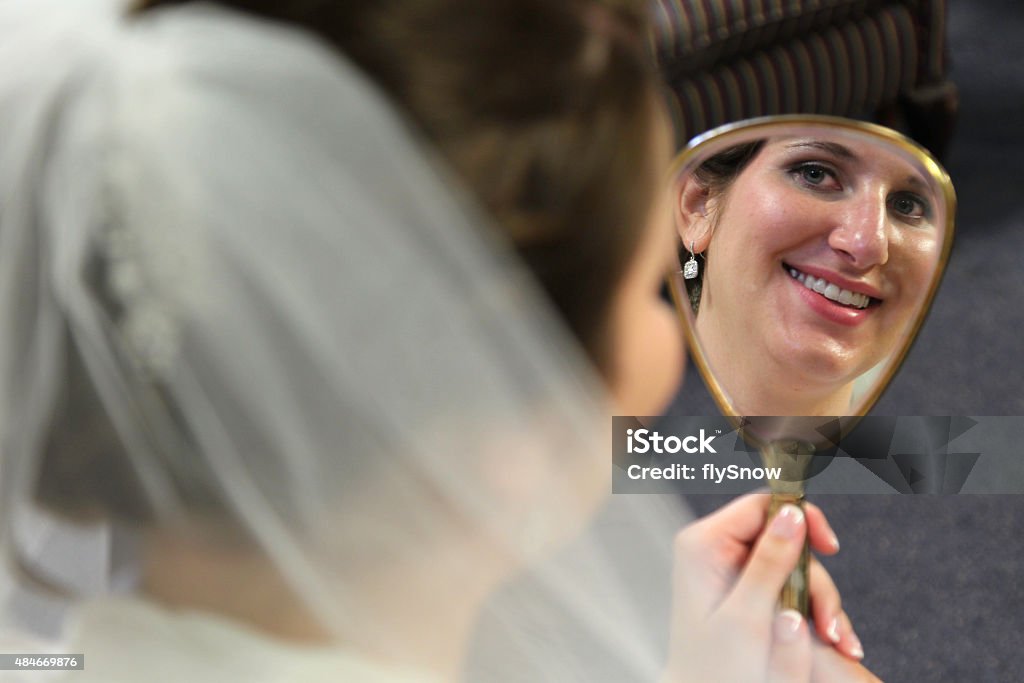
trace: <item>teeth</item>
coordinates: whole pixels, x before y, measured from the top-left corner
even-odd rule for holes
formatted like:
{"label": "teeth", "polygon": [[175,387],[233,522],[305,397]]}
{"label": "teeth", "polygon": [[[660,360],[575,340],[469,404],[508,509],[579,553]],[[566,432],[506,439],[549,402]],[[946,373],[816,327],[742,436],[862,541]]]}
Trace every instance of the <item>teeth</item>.
{"label": "teeth", "polygon": [[837,285],[826,280],[807,275],[791,267],[787,269],[792,278],[800,282],[807,288],[818,293],[827,298],[842,304],[864,309],[870,302],[870,298],[866,295],[841,288]]}

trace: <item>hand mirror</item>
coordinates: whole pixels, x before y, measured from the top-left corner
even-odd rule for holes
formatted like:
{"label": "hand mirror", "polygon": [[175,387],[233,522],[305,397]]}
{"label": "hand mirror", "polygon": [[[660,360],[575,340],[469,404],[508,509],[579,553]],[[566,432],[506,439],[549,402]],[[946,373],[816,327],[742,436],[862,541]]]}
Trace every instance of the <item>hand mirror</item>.
{"label": "hand mirror", "polygon": [[[684,324],[693,358],[723,414],[744,417],[740,432],[760,449],[767,464],[786,466],[782,480],[769,482],[776,504],[802,500],[807,469],[819,439],[817,428],[825,419],[853,419],[869,411],[899,366],[922,323],[938,284],[952,244],[955,197],[949,176],[928,152],[899,133],[876,125],[837,118],[796,115],[761,118],[723,126],[694,139],[678,157],[672,172],[672,198],[679,259],[671,278],[673,296]],[[798,569],[783,602],[807,613],[806,579]]]}

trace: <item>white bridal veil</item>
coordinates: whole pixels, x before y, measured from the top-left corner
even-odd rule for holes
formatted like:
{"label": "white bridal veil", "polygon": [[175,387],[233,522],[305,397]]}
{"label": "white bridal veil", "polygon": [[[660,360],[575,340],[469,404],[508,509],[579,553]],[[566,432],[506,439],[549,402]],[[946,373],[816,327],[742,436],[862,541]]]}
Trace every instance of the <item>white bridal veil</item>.
{"label": "white bridal veil", "polygon": [[212,509],[257,542],[316,617],[344,643],[355,630],[397,650],[386,627],[356,608],[362,567],[401,562],[467,525],[534,570],[489,606],[468,677],[483,680],[652,680],[664,660],[669,589],[665,564],[676,520],[665,501],[616,499],[567,550],[547,557],[551,542],[569,537],[610,485],[609,409],[598,381],[506,246],[444,178],[444,173],[375,88],[333,51],[303,33],[200,4],[125,20],[121,4],[110,0],[1,0],[0,11],[0,483],[0,545],[6,566],[0,596],[15,589],[18,565],[37,561],[14,533],[32,500],[55,413],[67,399],[71,356],[83,366],[158,525],[175,525]]}

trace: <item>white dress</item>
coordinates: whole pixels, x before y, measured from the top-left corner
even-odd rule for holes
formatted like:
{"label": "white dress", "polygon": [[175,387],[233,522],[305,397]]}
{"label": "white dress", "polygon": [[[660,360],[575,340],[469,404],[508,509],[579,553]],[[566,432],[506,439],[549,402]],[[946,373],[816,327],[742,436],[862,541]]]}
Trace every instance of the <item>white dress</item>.
{"label": "white dress", "polygon": [[0,672],[0,681],[65,681],[77,683],[323,683],[441,683],[435,676],[370,661],[358,655],[338,649],[297,645],[273,639],[236,622],[207,613],[169,610],[149,602],[132,598],[108,598],[84,603],[75,609],[69,628],[68,638],[57,650],[63,654],[84,654],[84,670],[60,674]]}

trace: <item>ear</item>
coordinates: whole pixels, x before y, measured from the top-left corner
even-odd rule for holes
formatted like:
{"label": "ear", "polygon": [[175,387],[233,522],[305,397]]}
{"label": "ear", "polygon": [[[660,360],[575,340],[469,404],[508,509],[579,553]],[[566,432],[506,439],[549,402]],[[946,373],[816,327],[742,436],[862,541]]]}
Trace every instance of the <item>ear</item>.
{"label": "ear", "polygon": [[692,246],[695,253],[703,252],[707,247],[711,237],[712,225],[711,197],[708,188],[691,174],[684,177],[677,187],[677,198],[675,210],[675,221],[677,234],[688,251]]}

